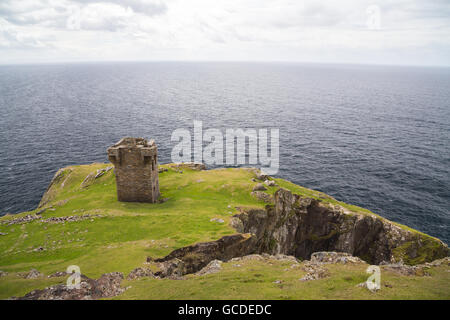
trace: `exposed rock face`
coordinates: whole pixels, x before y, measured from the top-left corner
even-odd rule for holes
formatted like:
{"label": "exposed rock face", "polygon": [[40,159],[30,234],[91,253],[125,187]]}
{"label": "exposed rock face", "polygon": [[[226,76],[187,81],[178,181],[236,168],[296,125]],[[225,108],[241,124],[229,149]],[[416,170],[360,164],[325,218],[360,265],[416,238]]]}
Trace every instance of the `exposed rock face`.
{"label": "exposed rock face", "polygon": [[91,172],[86,177],[82,182],[80,186],[82,188],[86,188],[91,185],[94,182],[96,174],[97,173]]}
{"label": "exposed rock face", "polygon": [[220,272],[221,268],[222,261],[218,260],[213,260],[205,267],[196,273],[198,275],[205,275]]}
{"label": "exposed rock face", "polygon": [[251,254],[244,256],[231,259],[232,262],[242,261],[253,260],[260,260],[258,261],[270,260],[270,259],[288,262],[292,262],[294,264],[299,264],[298,260],[294,257],[281,254],[274,255],[270,255],[266,253],[261,253],[263,254]]}
{"label": "exposed rock face", "polygon": [[194,272],[200,268],[200,265],[194,261],[196,259],[191,259],[193,260],[188,262],[190,262],[191,268],[189,268],[191,272],[185,271],[187,270],[186,265],[184,261],[177,258],[174,258],[166,261],[162,261],[158,264],[160,271],[156,272],[155,276],[163,278],[168,278],[177,279],[181,278],[185,274]]}
{"label": "exposed rock face", "polygon": [[255,171],[256,179],[263,181],[267,180],[270,177],[259,170],[257,170]]}
{"label": "exposed rock face", "polygon": [[133,280],[138,279],[144,277],[154,277],[154,276],[153,272],[149,269],[148,268],[144,268],[138,267],[131,271],[127,277],[127,280]]}
{"label": "exposed rock face", "polygon": [[48,275],[48,278],[52,278],[59,277],[68,276],[67,272],[63,271],[58,271],[50,275]]}
{"label": "exposed rock face", "polygon": [[243,221],[243,232],[254,234],[257,240],[255,251],[273,254],[280,253],[291,255],[304,259],[309,259],[312,253],[320,251],[331,251],[346,252],[373,264],[377,264],[383,261],[397,262],[403,259],[407,263],[412,264],[425,262],[448,256],[449,251],[447,246],[439,240],[422,234],[404,229],[386,220],[374,215],[352,212],[338,205],[334,206],[325,204],[318,200],[302,197],[284,189],[279,189],[275,194],[275,206],[266,206],[266,210],[258,209],[253,209],[236,216]]}
{"label": "exposed rock face", "polygon": [[235,257],[243,256],[248,254],[253,250],[255,238],[244,234],[234,234],[236,235],[225,236],[216,241],[199,243],[172,251],[169,255],[161,259],[153,260],[159,263],[160,271],[155,273],[156,276],[165,277],[174,275],[179,276],[186,274],[194,273],[200,270],[209,264],[213,260],[227,261]]}
{"label": "exposed rock face", "polygon": [[116,296],[126,290],[120,286],[121,282],[123,279],[123,274],[118,272],[103,274],[98,280],[94,280],[81,275],[80,289],[71,289],[62,284],[50,287],[40,290],[34,290],[22,297],[12,299],[23,300],[88,300]]}
{"label": "exposed rock face", "polygon": [[254,191],[250,194],[254,197],[267,203],[272,203],[273,201],[273,197],[271,195],[261,191]]}
{"label": "exposed rock face", "polygon": [[301,278],[300,277],[300,281],[306,281],[317,280],[328,277],[330,274],[328,270],[321,265],[319,264],[310,263],[306,263],[304,267],[303,266],[303,270],[307,272],[307,274]]}
{"label": "exposed rock face", "polygon": [[35,269],[31,269],[30,272],[22,274],[23,278],[28,279],[35,279],[43,276],[43,274],[39,272],[39,271]]}
{"label": "exposed rock face", "polygon": [[102,169],[98,169],[95,176],[95,179],[99,178],[109,171],[115,168],[113,166],[109,166],[106,168]]}
{"label": "exposed rock face", "polygon": [[80,186],[82,188],[86,188],[90,186],[90,185],[94,183],[95,179],[97,179],[101,177],[108,172],[114,168],[113,166],[108,166],[108,167],[100,169],[99,168],[96,172],[92,172],[86,176],[86,177],[83,181]]}
{"label": "exposed rock face", "polygon": [[64,187],[64,184],[66,180],[70,175],[72,173],[72,169],[59,169],[55,174],[52,179],[45,192],[38,206],[38,209],[42,207],[50,201],[52,197],[52,193],[51,195],[50,190],[54,185],[61,183],[61,187]]}
{"label": "exposed rock face", "polygon": [[253,189],[253,191],[263,191],[267,190],[266,186],[265,188],[264,185],[261,183],[259,183],[255,185]]}
{"label": "exposed rock face", "polygon": [[364,263],[364,261],[357,257],[355,257],[347,253],[343,252],[316,252],[311,255],[311,263],[333,264],[340,263],[344,264],[351,263]]}

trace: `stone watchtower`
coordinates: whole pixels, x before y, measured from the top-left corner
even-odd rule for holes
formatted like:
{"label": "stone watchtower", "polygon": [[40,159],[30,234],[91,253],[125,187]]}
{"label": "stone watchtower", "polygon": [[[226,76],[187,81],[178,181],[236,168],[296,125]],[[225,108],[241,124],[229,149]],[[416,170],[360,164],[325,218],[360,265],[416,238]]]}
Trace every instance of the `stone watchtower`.
{"label": "stone watchtower", "polygon": [[157,146],[153,140],[147,143],[147,139],[127,137],[121,139],[119,142],[107,149],[108,157],[115,167],[116,180],[118,200],[129,202],[146,202],[155,203],[160,195],[159,190],[157,155]]}

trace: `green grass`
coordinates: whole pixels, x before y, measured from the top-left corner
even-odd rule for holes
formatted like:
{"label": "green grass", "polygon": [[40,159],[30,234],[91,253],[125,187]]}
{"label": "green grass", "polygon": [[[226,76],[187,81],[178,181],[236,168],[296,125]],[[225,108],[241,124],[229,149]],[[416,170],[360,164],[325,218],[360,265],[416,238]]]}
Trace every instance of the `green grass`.
{"label": "green grass", "polygon": [[307,273],[300,266],[291,269],[292,262],[285,262],[274,260],[265,261],[244,261],[223,263],[221,272],[204,276],[190,275],[184,280],[157,279],[145,278],[133,281],[125,281],[123,286],[132,286],[125,293],[112,299],[253,299],[257,300],[272,299],[281,299],[285,300],[298,299],[450,299],[450,274],[448,266],[433,267],[429,271],[433,277],[405,276],[400,276],[391,272],[381,271],[381,289],[373,293],[366,289],[356,286],[360,283],[366,281],[369,275],[365,272],[368,264],[328,265],[324,266],[330,271],[330,277],[318,280],[304,282],[299,279]]}
{"label": "green grass", "polygon": [[[196,171],[184,168],[182,174],[171,165],[163,165],[169,170],[159,174],[160,188],[163,198],[168,198],[167,202],[154,204],[138,203],[122,203],[117,201],[114,173],[110,171],[85,188],[79,187],[86,176],[101,168],[105,168],[111,164],[96,164],[65,167],[48,191],[43,202],[47,210],[42,214],[43,218],[90,214],[102,216],[80,221],[61,223],[44,223],[37,220],[25,224],[8,226],[0,223],[0,232],[8,234],[0,237],[0,270],[10,272],[9,276],[0,278],[0,298],[22,295],[31,290],[53,284],[55,280],[46,278],[35,280],[19,279],[16,273],[35,268],[46,275],[65,270],[70,265],[79,265],[82,273],[90,277],[97,278],[103,273],[117,271],[127,274],[133,269],[144,264],[148,255],[154,258],[163,257],[175,249],[199,242],[216,240],[225,235],[237,232],[228,224],[233,214],[237,213],[236,206],[264,208],[265,203],[251,196],[252,189],[256,183],[252,181],[254,174],[252,170],[232,168],[203,171]],[[176,297],[177,292],[169,293],[170,285],[165,289],[163,283],[186,286],[187,293],[192,280],[192,290],[199,286],[210,287],[212,291],[206,291],[202,297],[215,298],[214,292],[220,293],[213,283],[202,284],[194,279],[180,282],[146,280],[150,286],[147,291],[150,296],[164,293],[160,298]],[[325,203],[344,205],[349,210],[366,214],[373,214],[367,210],[342,203],[320,192],[304,188],[281,179],[274,179],[278,185],[299,194],[319,199]],[[29,212],[1,217],[0,222],[40,211],[37,209]],[[224,298],[231,294],[232,287],[240,288],[237,281],[222,293]],[[282,298],[283,293],[272,287],[274,294],[269,296]],[[257,298],[260,294],[250,291],[246,297]],[[267,192],[273,194],[279,187],[268,187]],[[211,218],[222,218],[224,223],[211,222]],[[46,251],[32,251],[41,245]],[[237,272],[236,277],[245,277]],[[239,289],[243,296],[246,291]],[[287,297],[297,297],[288,293]]]}

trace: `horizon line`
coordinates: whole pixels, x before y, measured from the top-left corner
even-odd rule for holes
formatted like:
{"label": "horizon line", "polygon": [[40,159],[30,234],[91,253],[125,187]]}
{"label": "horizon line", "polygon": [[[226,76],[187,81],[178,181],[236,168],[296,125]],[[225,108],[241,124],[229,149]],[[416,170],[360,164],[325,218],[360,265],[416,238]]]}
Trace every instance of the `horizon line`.
{"label": "horizon line", "polygon": [[249,63],[262,64],[266,63],[281,64],[300,64],[323,65],[354,65],[358,66],[399,67],[448,68],[450,68],[450,64],[446,65],[420,64],[397,64],[381,63],[359,62],[330,62],[308,61],[282,60],[207,60],[134,60],[127,60],[70,60],[62,61],[40,62],[39,61],[33,62],[15,62],[7,63],[0,62],[0,66],[16,66],[39,65],[51,65],[74,64],[99,64],[106,63],[104,64],[113,63]]}

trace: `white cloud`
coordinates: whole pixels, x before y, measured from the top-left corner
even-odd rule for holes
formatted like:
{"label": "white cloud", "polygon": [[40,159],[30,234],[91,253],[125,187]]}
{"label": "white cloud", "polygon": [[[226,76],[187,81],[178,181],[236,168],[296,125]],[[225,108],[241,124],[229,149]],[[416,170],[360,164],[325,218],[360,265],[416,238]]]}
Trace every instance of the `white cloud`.
{"label": "white cloud", "polygon": [[[292,0],[169,0],[165,1],[153,0],[1,0],[0,5],[0,63],[19,62],[82,60],[265,60],[370,63],[442,64],[450,65],[450,3],[444,0],[426,1],[419,0],[377,1],[342,0],[338,2],[310,0],[300,2]],[[380,29],[368,30],[366,8],[373,3],[380,8]],[[33,55],[34,50],[40,54]]]}

